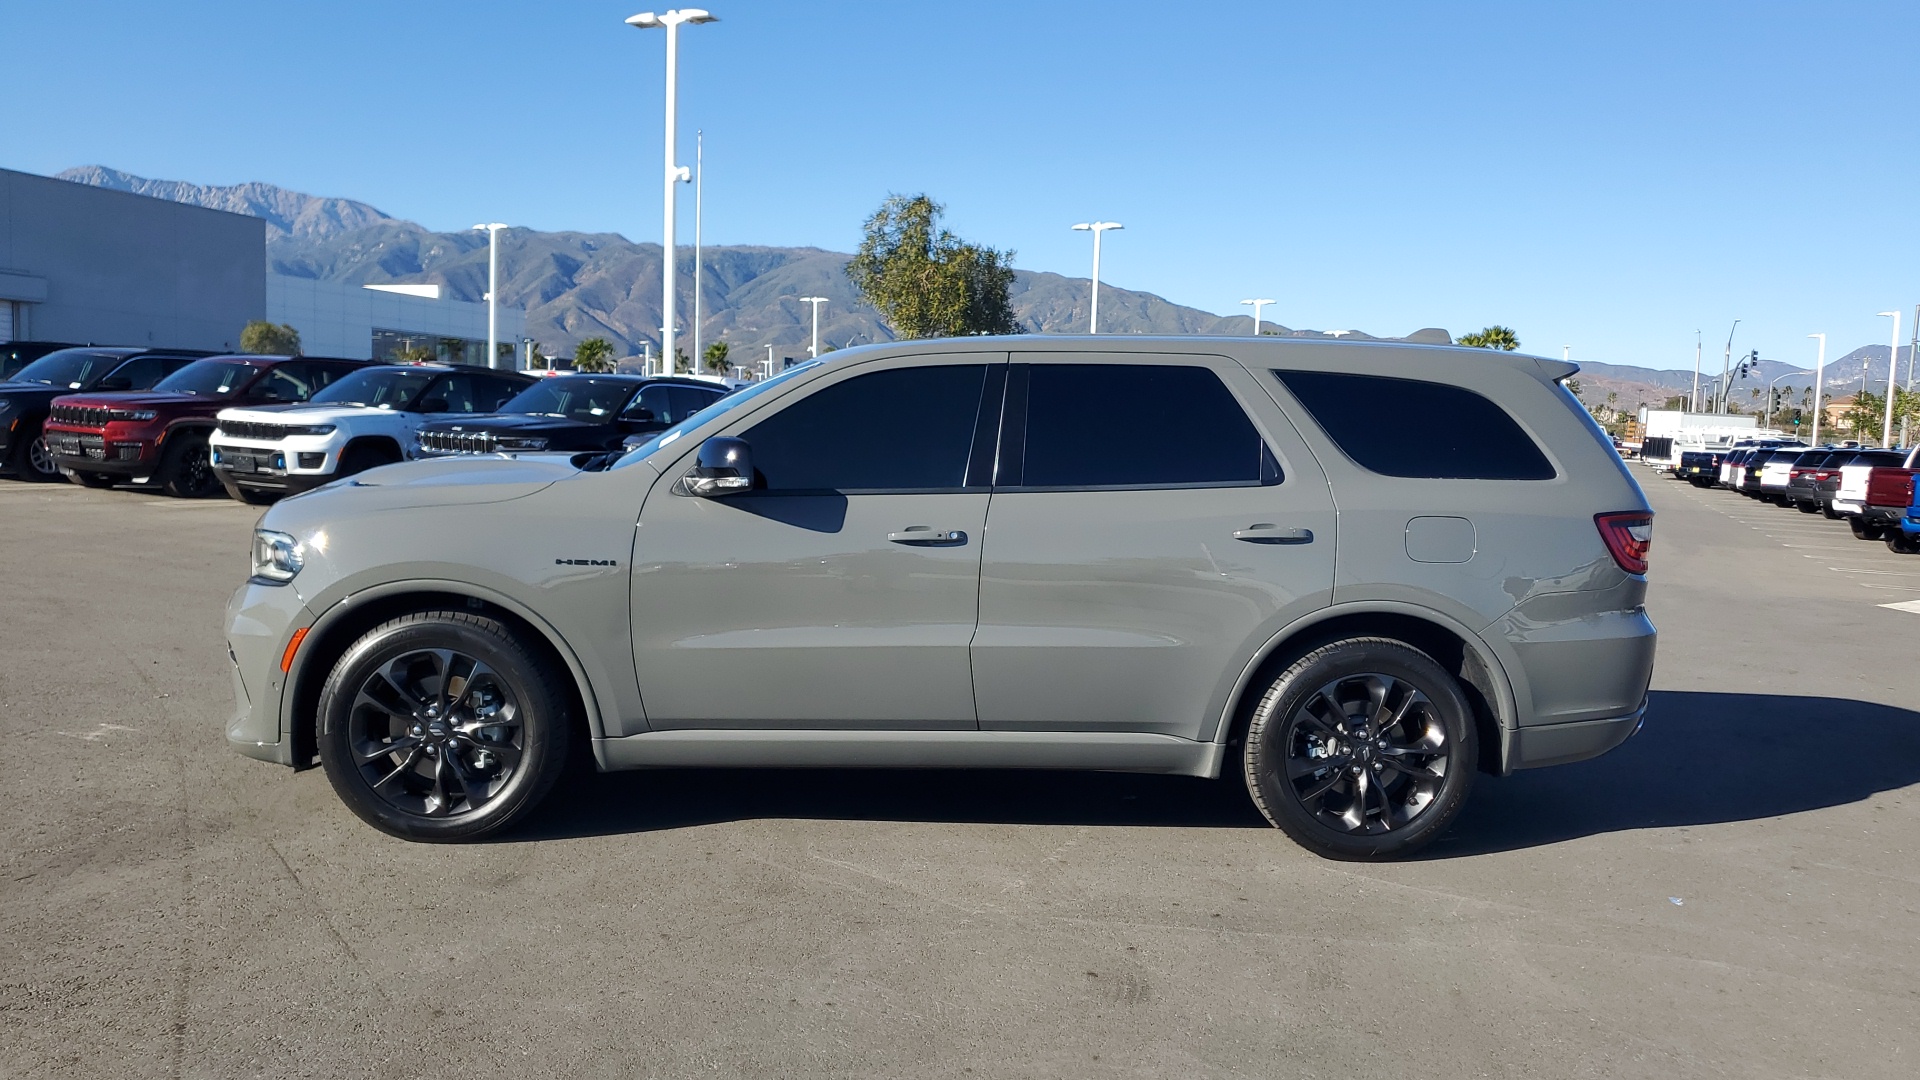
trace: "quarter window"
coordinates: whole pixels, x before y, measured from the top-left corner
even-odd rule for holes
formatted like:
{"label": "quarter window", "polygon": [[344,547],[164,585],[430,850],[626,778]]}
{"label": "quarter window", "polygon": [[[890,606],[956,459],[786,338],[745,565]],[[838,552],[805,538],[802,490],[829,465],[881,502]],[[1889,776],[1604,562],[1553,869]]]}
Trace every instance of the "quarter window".
{"label": "quarter window", "polygon": [[1463,388],[1428,381],[1354,374],[1278,370],[1274,373],[1345,455],[1364,468],[1383,475],[1409,478],[1534,480],[1552,479],[1557,473],[1537,445],[1507,412],[1486,397]]}
{"label": "quarter window", "polygon": [[743,432],[765,490],[776,492],[950,490],[964,487],[987,366],[979,364],[904,368],[861,375],[814,392]]}
{"label": "quarter window", "polygon": [[1023,466],[1017,486],[1061,488],[1117,488],[1276,483],[1279,473],[1256,428],[1217,374],[1204,367],[1160,365],[1038,364],[1028,366]]}

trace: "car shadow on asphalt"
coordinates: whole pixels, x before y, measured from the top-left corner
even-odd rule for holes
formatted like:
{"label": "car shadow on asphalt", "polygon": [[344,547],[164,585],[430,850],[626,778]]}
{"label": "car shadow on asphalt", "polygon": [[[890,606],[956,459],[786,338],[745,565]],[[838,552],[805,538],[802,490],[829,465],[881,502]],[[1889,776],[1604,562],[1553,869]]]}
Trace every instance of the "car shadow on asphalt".
{"label": "car shadow on asphalt", "polygon": [[[1450,831],[1417,857],[1442,860],[1547,845],[1602,833],[1750,820],[1811,811],[1920,783],[1920,713],[1868,702],[1822,697],[1658,691],[1651,694],[1646,726],[1635,738],[1601,759],[1499,777],[1479,776],[1468,804]],[[679,769],[600,774],[576,768],[536,815],[498,836],[503,843],[633,833],[759,818],[1204,828],[1267,828],[1236,776],[1219,781],[1145,775],[1034,771]]]}
{"label": "car shadow on asphalt", "polygon": [[1442,859],[1549,845],[1601,833],[1726,823],[1790,815],[1853,802],[1920,783],[1920,712],[1870,702],[1826,697],[1672,691],[1654,691],[1642,732],[1614,751],[1591,761],[1518,773],[1498,779],[1483,776],[1454,826],[1421,856]]}

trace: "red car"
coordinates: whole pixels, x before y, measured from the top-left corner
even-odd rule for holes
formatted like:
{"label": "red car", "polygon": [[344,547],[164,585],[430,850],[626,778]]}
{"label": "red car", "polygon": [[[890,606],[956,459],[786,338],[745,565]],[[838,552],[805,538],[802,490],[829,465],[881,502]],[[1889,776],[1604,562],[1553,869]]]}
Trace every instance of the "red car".
{"label": "red car", "polygon": [[196,497],[214,494],[222,487],[210,464],[208,442],[218,411],[231,406],[302,402],[338,378],[368,365],[370,361],[307,357],[229,355],[199,359],[160,381],[150,391],[77,394],[54,399],[44,429],[45,443],[57,467],[73,481],[92,487],[106,487],[118,482],[154,482],[172,496]]}

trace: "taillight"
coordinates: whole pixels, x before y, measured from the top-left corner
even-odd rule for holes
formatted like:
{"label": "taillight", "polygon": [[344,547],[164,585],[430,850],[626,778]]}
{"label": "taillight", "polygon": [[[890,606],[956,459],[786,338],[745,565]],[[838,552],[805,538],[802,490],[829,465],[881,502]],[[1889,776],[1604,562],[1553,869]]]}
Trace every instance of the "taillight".
{"label": "taillight", "polygon": [[1648,571],[1648,556],[1652,533],[1652,513],[1643,511],[1604,513],[1595,516],[1596,525],[1610,553],[1622,570],[1630,574],[1643,575]]}

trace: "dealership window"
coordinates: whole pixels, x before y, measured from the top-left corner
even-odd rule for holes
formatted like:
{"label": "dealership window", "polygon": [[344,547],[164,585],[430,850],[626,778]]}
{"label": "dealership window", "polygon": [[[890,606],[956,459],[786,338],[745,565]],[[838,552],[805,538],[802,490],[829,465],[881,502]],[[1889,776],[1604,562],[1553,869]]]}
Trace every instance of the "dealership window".
{"label": "dealership window", "polygon": [[372,334],[371,354],[374,359],[386,362],[414,362],[419,361],[486,366],[486,341],[416,332],[375,328]]}

